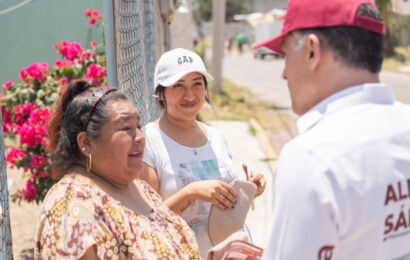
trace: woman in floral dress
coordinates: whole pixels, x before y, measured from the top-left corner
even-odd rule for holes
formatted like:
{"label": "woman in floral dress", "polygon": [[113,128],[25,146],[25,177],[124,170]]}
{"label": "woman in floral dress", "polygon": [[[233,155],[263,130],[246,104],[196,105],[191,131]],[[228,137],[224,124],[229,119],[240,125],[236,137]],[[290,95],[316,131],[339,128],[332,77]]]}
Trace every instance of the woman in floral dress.
{"label": "woman in floral dress", "polygon": [[199,259],[198,247],[193,232],[183,220],[166,207],[157,193],[146,183],[135,179],[142,168],[142,157],[145,143],[144,136],[140,130],[139,116],[137,111],[124,94],[115,89],[97,87],[85,81],[75,81],[67,90],[58,102],[48,126],[49,146],[54,164],[62,175],[61,179],[49,191],[43,203],[39,218],[36,242],[36,257],[40,259]]}

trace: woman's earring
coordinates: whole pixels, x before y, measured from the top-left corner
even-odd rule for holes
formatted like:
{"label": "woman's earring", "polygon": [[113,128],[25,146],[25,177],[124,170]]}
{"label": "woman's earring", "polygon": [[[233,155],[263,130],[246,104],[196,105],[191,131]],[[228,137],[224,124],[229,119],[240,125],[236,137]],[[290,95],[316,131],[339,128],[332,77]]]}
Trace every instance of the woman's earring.
{"label": "woman's earring", "polygon": [[88,154],[87,163],[87,173],[90,173],[91,172],[92,162],[92,154],[90,154],[92,153]]}

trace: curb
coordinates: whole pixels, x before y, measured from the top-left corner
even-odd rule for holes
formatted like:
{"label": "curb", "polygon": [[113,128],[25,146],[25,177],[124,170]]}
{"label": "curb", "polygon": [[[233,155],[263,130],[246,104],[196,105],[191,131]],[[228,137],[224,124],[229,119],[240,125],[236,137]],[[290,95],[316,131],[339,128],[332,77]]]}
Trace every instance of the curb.
{"label": "curb", "polygon": [[265,130],[263,128],[257,121],[256,119],[252,118],[249,121],[249,125],[254,129],[256,133],[255,134],[260,144],[260,145],[266,156],[267,160],[272,161],[276,161],[277,159],[277,154],[272,146],[268,137]]}

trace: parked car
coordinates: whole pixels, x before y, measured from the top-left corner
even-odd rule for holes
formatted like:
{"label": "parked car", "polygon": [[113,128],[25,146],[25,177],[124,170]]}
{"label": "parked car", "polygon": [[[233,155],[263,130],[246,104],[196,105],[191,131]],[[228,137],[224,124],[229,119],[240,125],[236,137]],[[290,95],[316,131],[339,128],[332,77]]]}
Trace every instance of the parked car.
{"label": "parked car", "polygon": [[[268,39],[280,33],[281,29],[282,26],[281,21],[268,21],[270,22],[261,23],[257,25],[254,27],[255,33],[255,42],[260,42]],[[267,56],[272,56],[276,58],[281,57],[272,51],[264,47],[257,49],[253,50],[253,54],[254,58],[259,59],[257,58],[263,59]]]}
{"label": "parked car", "polygon": [[255,59],[259,59],[263,60],[266,56],[271,56],[275,58],[279,58],[280,56],[274,52],[267,48],[263,47],[253,50],[253,56]]}

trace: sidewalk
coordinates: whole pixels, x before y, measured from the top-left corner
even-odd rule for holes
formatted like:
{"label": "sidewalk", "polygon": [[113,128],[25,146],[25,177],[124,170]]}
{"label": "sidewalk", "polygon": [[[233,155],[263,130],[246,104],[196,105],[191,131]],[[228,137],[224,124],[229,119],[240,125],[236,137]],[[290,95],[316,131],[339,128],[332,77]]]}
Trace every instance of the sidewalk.
{"label": "sidewalk", "polygon": [[242,168],[242,163],[248,163],[254,171],[264,174],[266,181],[265,193],[255,200],[255,211],[250,210],[246,223],[251,232],[253,243],[261,247],[265,247],[265,245],[268,233],[272,215],[272,194],[272,178],[275,166],[274,161],[267,160],[267,155],[264,151],[261,140],[251,133],[251,126],[248,122],[242,121],[211,121],[210,124],[220,130],[224,136],[233,154],[234,166],[234,171],[239,172],[239,175],[244,174]]}

